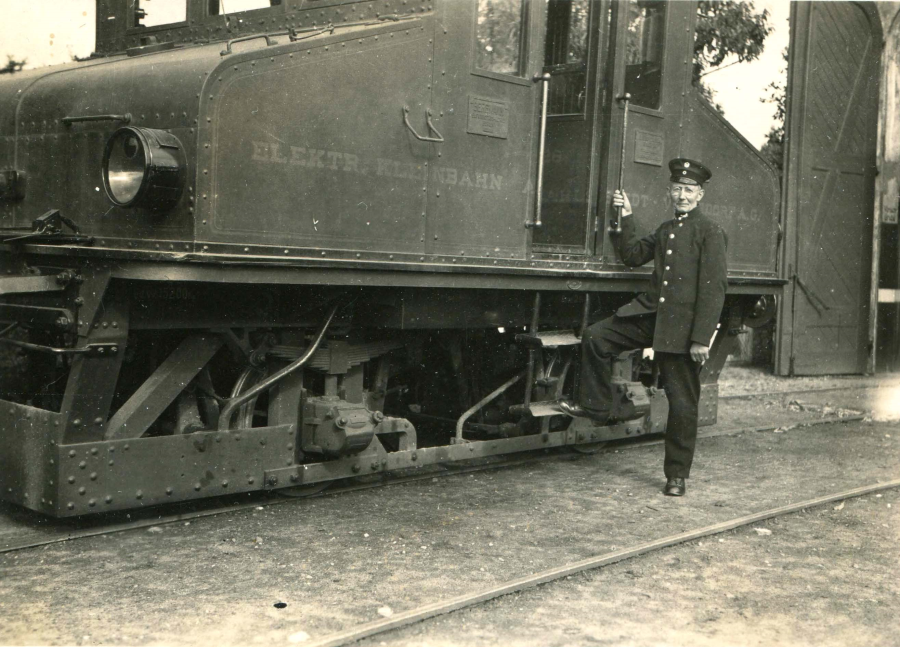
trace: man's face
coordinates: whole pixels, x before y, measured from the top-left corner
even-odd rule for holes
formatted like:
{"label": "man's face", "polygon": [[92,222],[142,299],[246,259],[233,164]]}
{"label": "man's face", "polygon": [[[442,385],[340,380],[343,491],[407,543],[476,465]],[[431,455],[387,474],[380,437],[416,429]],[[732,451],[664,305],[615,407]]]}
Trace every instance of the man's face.
{"label": "man's face", "polygon": [[669,188],[669,194],[672,200],[676,213],[686,213],[692,211],[703,198],[704,192],[702,188],[698,185],[691,185],[672,182]]}

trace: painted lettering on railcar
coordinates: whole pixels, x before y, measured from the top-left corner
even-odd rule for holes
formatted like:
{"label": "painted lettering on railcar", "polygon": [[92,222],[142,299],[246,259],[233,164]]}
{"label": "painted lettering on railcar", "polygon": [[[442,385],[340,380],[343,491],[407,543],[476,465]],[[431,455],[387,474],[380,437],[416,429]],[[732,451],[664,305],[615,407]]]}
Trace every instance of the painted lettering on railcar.
{"label": "painted lettering on railcar", "polygon": [[701,206],[702,210],[707,216],[724,219],[729,219],[739,223],[743,222],[755,224],[761,222],[761,215],[760,210],[755,208],[747,209],[740,207],[703,202]]}
{"label": "painted lettering on railcar", "polygon": [[[367,158],[348,152],[288,145],[283,143],[253,141],[251,159],[256,162],[297,166],[312,169],[396,178],[406,178],[422,181],[426,180],[429,169],[425,165],[382,158]],[[430,170],[430,176],[432,180],[444,185],[502,191],[504,187],[504,177],[493,173],[452,167],[433,166]]]}

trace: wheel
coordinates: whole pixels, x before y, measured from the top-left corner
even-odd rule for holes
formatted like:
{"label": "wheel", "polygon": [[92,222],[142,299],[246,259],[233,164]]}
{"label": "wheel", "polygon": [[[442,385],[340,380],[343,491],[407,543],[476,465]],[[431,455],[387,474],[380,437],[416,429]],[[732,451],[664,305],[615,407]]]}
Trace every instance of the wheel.
{"label": "wheel", "polygon": [[332,485],[332,481],[323,482],[278,489],[276,492],[281,495],[292,498],[305,498],[313,496],[322,492]]}
{"label": "wheel", "polygon": [[607,441],[600,441],[600,442],[572,445],[571,448],[577,453],[588,455],[592,455],[599,452],[608,444]]}

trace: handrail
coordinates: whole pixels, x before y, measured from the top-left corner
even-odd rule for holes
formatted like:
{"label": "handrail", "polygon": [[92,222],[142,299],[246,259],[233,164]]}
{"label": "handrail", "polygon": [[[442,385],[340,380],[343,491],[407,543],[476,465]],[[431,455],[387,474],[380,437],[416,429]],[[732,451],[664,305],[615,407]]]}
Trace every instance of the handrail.
{"label": "handrail", "polygon": [[432,137],[422,136],[418,134],[410,123],[408,117],[410,110],[408,106],[403,106],[403,114],[404,122],[406,126],[417,140],[436,143],[442,143],[445,141],[443,137],[433,124],[431,118],[431,112],[429,109],[426,113],[426,123],[430,131],[436,134],[438,137]]}
{"label": "handrail", "polygon": [[[289,37],[291,42],[295,42],[315,37],[327,33],[333,33],[335,29],[334,25],[329,23],[326,27],[315,27],[298,30],[295,29],[290,32]],[[299,34],[305,34],[302,36]]]}
{"label": "handrail", "polygon": [[525,222],[525,228],[542,228],[541,216],[542,208],[542,187],[545,161],[546,141],[548,107],[549,97],[549,86],[551,79],[550,73],[544,73],[542,74],[536,74],[533,78],[533,82],[542,82],[542,100],[539,142],[537,178],[535,189],[535,215],[534,220]]}
{"label": "handrail", "polygon": [[287,35],[291,42],[308,39],[326,33],[333,33],[336,28],[349,28],[363,26],[377,25],[387,21],[398,22],[418,18],[413,13],[408,16],[387,15],[379,17],[376,21],[359,21],[335,25],[330,23],[322,27],[314,26],[300,29],[294,28],[278,32],[255,34],[235,38],[227,41],[226,48],[220,52],[221,57],[232,53],[232,44],[260,38],[266,38],[267,47],[278,44],[274,37]]}
{"label": "handrail", "polygon": [[261,38],[265,38],[267,47],[279,44],[274,38],[276,36],[290,35],[291,31],[282,31],[280,32],[257,34],[253,34],[239,37],[228,40],[226,44],[226,48],[220,52],[221,57],[232,53],[232,45],[236,43],[249,41]]}
{"label": "handrail", "polygon": [[[621,96],[616,98],[617,101],[624,101],[624,112],[622,134],[622,140],[619,171],[618,184],[617,190],[624,194],[624,182],[626,155],[627,134],[629,107],[629,103],[632,97],[631,94],[626,92]],[[611,222],[608,228],[609,233],[622,234],[621,220],[622,218],[623,206],[616,207],[616,217],[615,222]]]}
{"label": "handrail", "polygon": [[74,123],[81,122],[114,121],[120,121],[127,124],[131,122],[132,118],[131,113],[126,113],[122,114],[110,114],[94,115],[72,116],[68,116],[61,118],[61,122],[68,126]]}

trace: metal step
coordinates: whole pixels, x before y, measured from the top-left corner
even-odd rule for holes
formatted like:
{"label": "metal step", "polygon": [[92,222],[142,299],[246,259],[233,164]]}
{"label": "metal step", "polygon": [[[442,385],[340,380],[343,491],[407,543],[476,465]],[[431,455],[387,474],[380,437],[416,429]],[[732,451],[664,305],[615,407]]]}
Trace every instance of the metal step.
{"label": "metal step", "polygon": [[523,333],[517,334],[515,338],[517,342],[532,346],[548,348],[553,348],[563,346],[577,345],[581,343],[581,339],[571,330],[564,330],[562,331],[545,331],[534,333]]}
{"label": "metal step", "polygon": [[529,412],[532,417],[546,417],[556,415],[565,415],[560,408],[558,401],[550,401],[532,402],[529,406]]}

